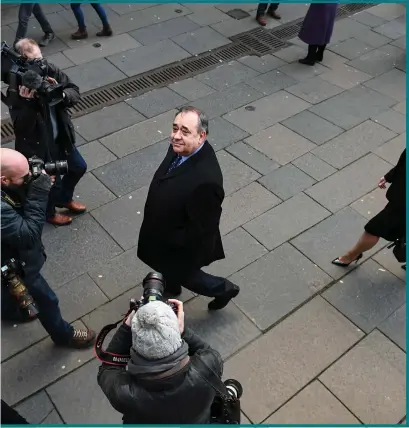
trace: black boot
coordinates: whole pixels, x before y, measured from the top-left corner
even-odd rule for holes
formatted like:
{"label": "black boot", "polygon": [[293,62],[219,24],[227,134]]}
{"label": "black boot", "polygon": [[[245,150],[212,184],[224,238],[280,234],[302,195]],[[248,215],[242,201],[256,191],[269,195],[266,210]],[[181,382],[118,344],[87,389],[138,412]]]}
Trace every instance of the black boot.
{"label": "black boot", "polygon": [[326,47],[326,45],[318,45],[318,46],[316,54],[316,60],[317,62],[321,62],[323,61],[323,57],[324,51]]}
{"label": "black boot", "polygon": [[213,301],[209,302],[208,307],[209,310],[219,310],[224,308],[230,301],[230,300],[238,295],[240,291],[240,288],[236,285],[231,283],[232,287],[223,295],[215,298]]}
{"label": "black boot", "polygon": [[299,60],[299,63],[312,66],[315,64],[316,60],[317,50],[318,46],[316,45],[308,45],[308,53],[306,57],[302,59]]}

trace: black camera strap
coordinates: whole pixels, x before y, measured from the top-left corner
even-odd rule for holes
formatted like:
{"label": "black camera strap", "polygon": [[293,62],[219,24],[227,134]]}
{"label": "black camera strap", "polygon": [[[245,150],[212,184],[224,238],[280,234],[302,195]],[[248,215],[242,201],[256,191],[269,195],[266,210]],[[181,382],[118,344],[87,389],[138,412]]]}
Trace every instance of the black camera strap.
{"label": "black camera strap", "polygon": [[6,195],[8,194],[2,190],[1,191],[1,199],[8,203],[9,204],[13,207],[15,208],[19,208],[21,205],[13,200],[10,196]]}

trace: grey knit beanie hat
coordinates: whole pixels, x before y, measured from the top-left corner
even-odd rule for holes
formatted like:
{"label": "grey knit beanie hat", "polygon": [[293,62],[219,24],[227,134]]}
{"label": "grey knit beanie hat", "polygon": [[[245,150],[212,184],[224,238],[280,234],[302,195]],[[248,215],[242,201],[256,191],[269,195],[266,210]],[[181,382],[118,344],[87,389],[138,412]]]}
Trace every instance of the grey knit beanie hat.
{"label": "grey knit beanie hat", "polygon": [[176,352],[182,345],[183,341],[180,334],[178,320],[176,315],[170,306],[160,301],[155,301],[142,306],[135,314],[132,319],[131,327],[132,333],[132,345],[135,351],[144,358],[151,360],[157,360],[168,356]]}

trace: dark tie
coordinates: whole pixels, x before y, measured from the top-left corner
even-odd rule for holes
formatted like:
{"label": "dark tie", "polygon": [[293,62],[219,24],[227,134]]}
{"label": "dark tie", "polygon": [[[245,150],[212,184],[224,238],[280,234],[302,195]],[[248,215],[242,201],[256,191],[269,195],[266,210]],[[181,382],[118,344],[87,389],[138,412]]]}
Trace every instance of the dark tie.
{"label": "dark tie", "polygon": [[182,157],[178,155],[173,161],[170,166],[167,172],[168,175],[171,171],[172,171],[179,166],[182,160]]}

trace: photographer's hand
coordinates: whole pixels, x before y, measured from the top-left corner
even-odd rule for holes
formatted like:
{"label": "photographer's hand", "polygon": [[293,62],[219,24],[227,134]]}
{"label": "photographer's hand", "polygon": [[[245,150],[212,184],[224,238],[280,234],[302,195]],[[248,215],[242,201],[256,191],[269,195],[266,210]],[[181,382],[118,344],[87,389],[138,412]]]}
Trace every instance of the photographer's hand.
{"label": "photographer's hand", "polygon": [[134,316],[136,311],[134,311],[136,310],[132,311],[124,323],[126,325],[130,327],[131,327],[131,324],[133,316]]}
{"label": "photographer's hand", "polygon": [[184,330],[184,315],[183,304],[181,301],[174,299],[168,299],[168,302],[172,303],[176,305],[178,309],[177,311],[177,315],[179,326],[180,333],[183,334]]}
{"label": "photographer's hand", "polygon": [[59,83],[54,78],[47,76],[46,79],[49,83],[56,85]]}
{"label": "photographer's hand", "polygon": [[29,99],[33,99],[36,93],[36,90],[34,89],[31,90],[24,86],[19,86],[19,95],[23,98]]}

